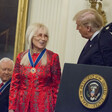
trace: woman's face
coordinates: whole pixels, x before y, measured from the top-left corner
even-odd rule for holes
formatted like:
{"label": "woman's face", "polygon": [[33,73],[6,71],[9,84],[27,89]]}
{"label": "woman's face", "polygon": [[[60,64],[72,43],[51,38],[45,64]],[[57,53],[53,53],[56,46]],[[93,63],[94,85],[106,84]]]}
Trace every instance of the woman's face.
{"label": "woman's face", "polygon": [[42,51],[46,46],[48,40],[48,36],[46,30],[44,28],[40,28],[37,33],[33,36],[32,41],[33,46],[33,50],[38,51]]}

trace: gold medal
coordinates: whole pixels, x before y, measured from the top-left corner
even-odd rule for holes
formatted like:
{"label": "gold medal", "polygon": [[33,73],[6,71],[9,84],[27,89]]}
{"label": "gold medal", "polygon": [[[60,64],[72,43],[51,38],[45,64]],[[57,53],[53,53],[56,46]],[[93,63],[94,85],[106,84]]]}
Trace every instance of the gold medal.
{"label": "gold medal", "polygon": [[28,56],[30,63],[31,67],[32,66],[31,70],[30,70],[32,74],[36,73],[36,68],[35,67],[38,63],[44,54],[46,50],[46,47],[39,55],[36,60],[34,64],[31,56],[30,51],[29,49]]}
{"label": "gold medal", "polygon": [[36,69],[34,67],[32,68],[31,69],[31,73],[36,73]]}

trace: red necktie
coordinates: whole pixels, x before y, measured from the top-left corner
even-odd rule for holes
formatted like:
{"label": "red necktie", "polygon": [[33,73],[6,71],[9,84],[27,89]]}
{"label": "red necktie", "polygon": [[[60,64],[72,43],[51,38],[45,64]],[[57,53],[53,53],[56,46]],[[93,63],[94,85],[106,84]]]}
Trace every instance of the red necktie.
{"label": "red necktie", "polygon": [[1,83],[0,86],[0,88],[5,84]]}

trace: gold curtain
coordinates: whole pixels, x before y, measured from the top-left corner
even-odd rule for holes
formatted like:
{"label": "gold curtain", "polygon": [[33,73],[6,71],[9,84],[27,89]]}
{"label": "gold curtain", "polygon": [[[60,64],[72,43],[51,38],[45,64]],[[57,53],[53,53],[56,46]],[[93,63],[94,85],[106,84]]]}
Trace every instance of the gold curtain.
{"label": "gold curtain", "polygon": [[24,51],[25,45],[25,37],[26,25],[27,19],[28,5],[29,0],[19,0],[18,7],[17,19],[16,30],[15,40],[14,55],[14,59],[13,57],[14,63],[18,54],[19,53],[23,51]]}

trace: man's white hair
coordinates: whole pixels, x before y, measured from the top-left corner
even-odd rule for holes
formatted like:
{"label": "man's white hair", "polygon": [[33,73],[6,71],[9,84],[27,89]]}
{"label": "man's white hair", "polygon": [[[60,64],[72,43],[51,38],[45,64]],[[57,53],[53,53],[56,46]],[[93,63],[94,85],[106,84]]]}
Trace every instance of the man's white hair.
{"label": "man's white hair", "polygon": [[5,57],[1,59],[0,62],[0,67],[2,63],[2,62],[6,62],[10,61],[12,64],[14,69],[14,64],[13,60],[9,59],[11,58]]}

